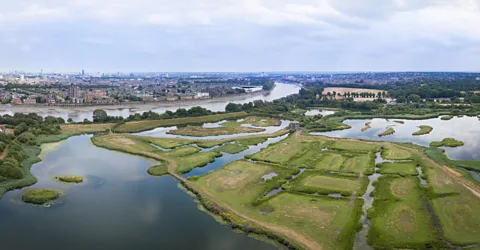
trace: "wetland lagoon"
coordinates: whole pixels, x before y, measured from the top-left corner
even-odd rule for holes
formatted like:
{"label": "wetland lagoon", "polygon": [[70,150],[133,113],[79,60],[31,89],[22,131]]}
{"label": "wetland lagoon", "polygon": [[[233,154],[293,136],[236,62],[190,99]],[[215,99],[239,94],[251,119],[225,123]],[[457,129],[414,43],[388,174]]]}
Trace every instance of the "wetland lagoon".
{"label": "wetland lagoon", "polygon": [[[378,119],[344,121],[351,129],[322,133],[288,132],[289,121],[281,121],[278,126],[267,126],[260,132],[197,137],[169,134],[178,127],[159,128],[134,134],[77,135],[62,142],[42,145],[42,162],[35,164],[30,171],[39,179],[35,185],[19,190],[7,192],[0,201],[0,239],[5,249],[30,249],[44,245],[52,249],[115,249],[192,249],[192,244],[197,249],[276,249],[280,247],[319,249],[359,249],[464,247],[479,246],[477,212],[480,207],[479,201],[457,177],[448,175],[448,171],[426,157],[413,146],[389,142],[412,142],[421,146],[450,137],[463,141],[466,145],[456,148],[445,148],[449,157],[458,160],[478,160],[479,122],[476,117],[455,117],[449,120],[439,118],[426,120]],[[35,206],[22,202],[22,194],[32,188],[43,188],[61,191],[60,197],[48,206]],[[226,126],[242,126],[258,128],[239,119],[228,123],[223,121],[201,125],[205,129]],[[148,174],[146,169],[161,164],[170,175],[155,177]],[[55,181],[54,176],[81,176],[85,181],[74,184]],[[412,136],[424,124],[434,129],[428,135]],[[306,115],[330,115],[333,111],[309,111]],[[390,127],[394,128],[395,134],[377,137]],[[259,234],[268,236],[276,241],[262,237],[258,240]],[[356,138],[370,141],[363,141],[340,138]],[[450,218],[462,223],[452,224]],[[256,238],[250,237],[244,233],[254,234]],[[367,122],[369,128],[362,131]],[[230,223],[225,225],[217,220]]]}

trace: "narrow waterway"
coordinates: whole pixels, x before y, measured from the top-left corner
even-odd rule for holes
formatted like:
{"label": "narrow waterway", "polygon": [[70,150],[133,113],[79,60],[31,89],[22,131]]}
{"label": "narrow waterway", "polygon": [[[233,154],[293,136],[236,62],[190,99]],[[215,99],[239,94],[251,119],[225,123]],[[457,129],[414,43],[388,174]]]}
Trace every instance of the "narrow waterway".
{"label": "narrow waterway", "polygon": [[[249,249],[277,249],[273,245],[251,238],[246,235],[234,232],[230,227],[219,224],[209,215],[199,210],[194,198],[178,188],[178,181],[170,176],[150,177],[145,170],[154,163],[139,157],[95,147],[89,142],[90,136],[78,136],[69,139],[47,154],[44,160],[32,167],[32,172],[38,179],[38,183],[29,188],[52,188],[62,190],[64,194],[55,205],[49,208],[29,205],[22,202],[21,196],[25,189],[8,192],[0,201],[0,241],[3,249],[41,249],[45,248],[57,250],[112,249],[192,249],[192,245],[197,249],[230,249],[234,250]],[[81,184],[62,184],[51,180],[52,175],[86,175],[87,181]]]}

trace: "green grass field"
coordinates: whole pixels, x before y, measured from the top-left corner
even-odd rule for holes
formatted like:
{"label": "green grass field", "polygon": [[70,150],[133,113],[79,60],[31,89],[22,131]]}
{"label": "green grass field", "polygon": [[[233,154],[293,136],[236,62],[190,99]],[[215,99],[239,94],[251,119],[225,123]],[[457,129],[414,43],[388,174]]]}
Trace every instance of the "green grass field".
{"label": "green grass field", "polygon": [[225,127],[239,127],[243,124],[250,124],[257,127],[264,127],[277,126],[281,125],[281,121],[279,119],[275,118],[265,117],[254,116],[250,116],[240,121],[230,121],[222,123],[221,125]]}
{"label": "green grass field", "polygon": [[397,147],[389,146],[391,147],[386,147],[382,152],[382,158],[390,160],[404,160],[411,159],[412,155],[408,150],[405,150]]}
{"label": "green grass field", "polygon": [[271,145],[255,154],[250,156],[251,159],[259,161],[263,161],[275,163],[286,163],[295,156],[303,152],[303,147],[302,143],[298,141],[292,136],[291,136],[286,139],[279,142]]}
{"label": "green grass field", "polygon": [[379,170],[378,172],[381,174],[397,174],[403,176],[415,176],[419,174],[417,170],[416,171],[417,163],[415,162],[397,162],[393,163],[387,162],[383,162],[385,163],[378,164]]}
{"label": "green grass field", "polygon": [[425,208],[425,198],[418,180],[414,177],[401,178],[382,176],[374,184],[375,187],[374,196],[373,208],[369,210],[368,216],[371,220],[371,227],[368,234],[368,242],[376,249],[409,248],[420,249],[425,248],[427,244],[435,245],[438,240],[437,230],[433,227],[433,220]]}
{"label": "green grass field", "polygon": [[224,152],[230,154],[236,154],[248,149],[248,146],[245,146],[237,143],[231,144],[232,143],[228,143],[216,149],[215,150],[215,151],[220,152]]}
{"label": "green grass field", "polygon": [[29,189],[22,197],[22,198],[24,202],[33,204],[40,205],[53,200],[57,199],[59,196],[59,192],[55,190],[47,189]]}
{"label": "green grass field", "polygon": [[316,169],[327,170],[335,171],[339,171],[345,159],[341,154],[333,153],[325,153],[323,158],[314,165],[315,170]]}
{"label": "green grass field", "polygon": [[332,146],[330,148],[332,149],[349,151],[350,152],[376,152],[380,150],[380,146],[373,144],[369,144],[358,141],[339,140],[334,142]]}
{"label": "green grass field", "polygon": [[452,115],[444,115],[446,116],[442,116],[441,119],[442,120],[450,120],[454,118],[454,116]]}
{"label": "green grass field", "polygon": [[168,173],[168,166],[164,164],[160,165],[156,165],[152,166],[148,169],[147,168],[147,173],[153,176],[160,176],[167,175]]}
{"label": "green grass field", "polygon": [[288,184],[283,186],[288,190],[310,194],[314,194],[316,193],[325,195],[335,193],[339,193],[344,196],[348,196],[355,192],[359,195],[363,193],[367,183],[367,178],[359,178],[356,176],[350,175],[350,176],[330,174],[324,174],[316,172],[307,171],[301,175],[296,179]]}
{"label": "green grass field", "polygon": [[361,154],[361,155],[349,158],[344,161],[342,166],[341,169],[342,172],[344,172],[367,173],[372,172],[375,166],[375,157],[374,153],[370,153],[366,154]]}
{"label": "green grass field", "polygon": [[411,134],[415,136],[416,136],[428,134],[432,131],[433,131],[433,127],[426,125],[421,125],[419,126],[420,130],[413,133]]}
{"label": "green grass field", "polygon": [[434,210],[439,218],[446,238],[450,242],[460,245],[476,244],[480,244],[480,217],[478,213],[480,210],[480,198],[473,196],[469,191],[465,190],[458,195],[439,198],[434,199],[432,202]]}

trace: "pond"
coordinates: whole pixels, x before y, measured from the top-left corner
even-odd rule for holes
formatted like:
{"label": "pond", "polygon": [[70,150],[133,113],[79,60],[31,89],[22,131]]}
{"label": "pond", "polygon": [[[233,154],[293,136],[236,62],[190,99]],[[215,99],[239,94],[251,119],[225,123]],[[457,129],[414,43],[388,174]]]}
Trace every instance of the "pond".
{"label": "pond", "polygon": [[[33,249],[37,248],[62,249],[156,249],[192,249],[192,245],[197,249],[277,249],[274,246],[233,231],[230,227],[219,224],[209,215],[199,210],[194,199],[178,187],[178,181],[169,176],[159,177],[150,177],[145,170],[153,163],[139,157],[98,148],[89,143],[90,136],[77,136],[69,139],[47,154],[44,160],[32,167],[32,172],[38,179],[38,183],[31,187],[38,188],[51,188],[63,190],[64,194],[57,203],[49,208],[29,205],[20,201],[23,190],[7,192],[0,201],[0,239],[3,249]],[[62,184],[52,181],[50,176],[64,174],[86,176],[87,182],[80,184]]]}
{"label": "pond", "polygon": [[[446,152],[451,159],[460,160],[480,160],[480,120],[476,117],[464,117],[455,117],[450,120],[442,120],[438,118],[422,120],[390,119],[379,119],[379,118],[364,120],[366,119],[356,120],[345,120],[344,123],[352,127],[351,129],[319,133],[311,133],[314,135],[323,135],[332,137],[353,138],[384,141],[401,142],[410,142],[427,147],[431,141],[440,141],[445,138],[450,137],[464,142],[466,145],[455,148],[445,148]],[[412,133],[418,131],[420,125],[428,125],[433,127],[433,131],[429,134],[418,136],[413,136]],[[377,135],[383,132],[389,127],[392,127],[396,132],[392,135],[380,137]],[[371,122],[370,124],[371,128],[363,132],[361,130],[367,122]],[[393,121],[404,121],[404,125]]]}
{"label": "pond", "polygon": [[27,113],[33,112],[45,117],[48,116],[62,117],[66,120],[69,118],[76,122],[86,119],[93,120],[93,110],[97,108],[105,109],[108,115],[113,116],[118,116],[127,117],[132,114],[145,112],[150,110],[159,113],[163,113],[168,110],[175,111],[179,108],[183,108],[188,109],[194,106],[199,106],[216,112],[221,111],[225,111],[225,106],[230,102],[243,104],[244,103],[252,102],[255,100],[272,101],[289,95],[298,93],[300,89],[298,86],[290,84],[278,83],[277,81],[275,88],[267,95],[258,95],[242,97],[239,100],[237,97],[218,99],[219,100],[214,99],[206,101],[192,102],[176,102],[141,105],[132,105],[136,108],[118,108],[114,106],[82,107],[73,108],[71,107],[28,107],[20,105],[15,106],[9,105],[0,105],[0,115],[8,114],[11,115],[16,112]]}

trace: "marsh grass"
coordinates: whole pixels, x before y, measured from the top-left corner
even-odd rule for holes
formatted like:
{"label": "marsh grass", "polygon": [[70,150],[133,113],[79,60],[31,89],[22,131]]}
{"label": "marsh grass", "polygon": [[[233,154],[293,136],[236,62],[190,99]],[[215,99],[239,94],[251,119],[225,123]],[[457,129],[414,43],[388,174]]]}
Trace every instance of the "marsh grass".
{"label": "marsh grass", "polygon": [[165,161],[165,163],[162,163],[162,165],[157,165],[151,166],[148,170],[147,168],[147,173],[153,176],[160,176],[167,175],[168,173],[168,166]]}
{"label": "marsh grass", "polygon": [[431,133],[431,132],[433,129],[433,127],[426,125],[422,125],[418,126],[420,128],[420,130],[413,133],[411,134],[414,136],[418,136],[427,134]]}
{"label": "marsh grass", "polygon": [[382,133],[378,134],[379,138],[380,137],[391,135],[395,133],[395,130],[391,127],[389,128],[385,131]]}
{"label": "marsh grass", "polygon": [[59,196],[59,192],[55,190],[49,189],[30,189],[22,196],[22,200],[27,203],[29,203],[37,205],[41,205],[47,202],[57,199]]}
{"label": "marsh grass", "polygon": [[68,183],[82,183],[84,180],[84,178],[80,176],[76,176],[64,175],[62,176],[55,176],[54,178],[59,181],[61,182]]}
{"label": "marsh grass", "polygon": [[434,141],[430,143],[430,146],[433,147],[459,147],[464,145],[465,144],[461,141],[457,140],[453,138],[445,138],[441,141]]}

